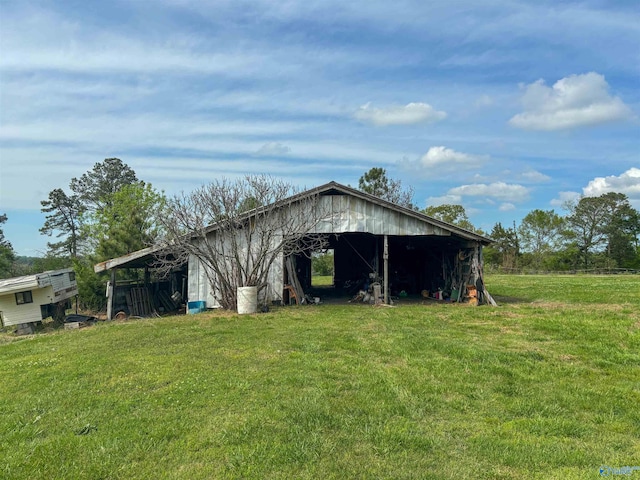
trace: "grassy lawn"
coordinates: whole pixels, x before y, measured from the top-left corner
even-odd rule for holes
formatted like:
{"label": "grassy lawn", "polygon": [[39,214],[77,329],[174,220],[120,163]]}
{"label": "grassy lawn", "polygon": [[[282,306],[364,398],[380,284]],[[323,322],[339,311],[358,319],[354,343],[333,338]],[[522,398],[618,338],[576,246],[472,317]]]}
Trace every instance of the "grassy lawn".
{"label": "grassy lawn", "polygon": [[106,323],[76,331],[62,331],[19,338],[6,334],[0,337],[0,478],[161,479],[253,478],[258,479],[407,478],[546,478],[567,479],[599,478],[599,466],[640,466],[640,276],[566,277],[492,276],[486,281],[500,308],[437,304],[377,308],[363,305],[281,307],[265,314],[241,317],[222,312],[158,319]]}
{"label": "grassy lawn", "polygon": [[333,276],[331,275],[325,276],[321,276],[317,275],[312,277],[312,285],[315,286],[329,286],[333,285]]}

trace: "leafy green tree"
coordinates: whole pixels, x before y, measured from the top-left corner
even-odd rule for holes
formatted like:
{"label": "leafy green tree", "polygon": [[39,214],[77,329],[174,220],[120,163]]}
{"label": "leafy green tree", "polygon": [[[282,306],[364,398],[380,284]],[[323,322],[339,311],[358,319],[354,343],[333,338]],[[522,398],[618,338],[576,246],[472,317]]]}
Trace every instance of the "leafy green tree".
{"label": "leafy green tree", "polygon": [[123,186],[133,184],[138,181],[134,170],[117,158],[107,158],[103,162],[99,162],[94,165],[93,169],[85,173],[79,178],[72,178],[70,184],[71,189],[79,199],[82,205],[90,212],[99,211],[110,205],[113,194],[120,190]]}
{"label": "leafy green tree", "polygon": [[258,201],[255,197],[252,196],[242,200],[238,209],[240,213],[241,212],[247,212],[261,206]]}
{"label": "leafy green tree", "polygon": [[32,264],[31,273],[37,273],[50,270],[55,270],[72,267],[72,260],[67,257],[57,257],[49,255],[45,255],[47,256],[39,258],[34,258]]}
{"label": "leafy green tree", "polygon": [[640,228],[637,211],[630,206],[627,195],[611,192],[597,197],[582,197],[579,201],[568,205],[568,209],[566,237],[575,244],[578,252],[578,261],[586,270],[594,265],[596,259],[595,254],[603,252],[604,257],[615,262],[620,261],[623,265],[632,254],[633,245],[637,238]]}
{"label": "leafy green tree", "polygon": [[106,284],[108,276],[104,274],[97,275],[93,270],[95,262],[91,256],[77,257],[72,259],[72,264],[76,277],[79,301],[81,308],[91,311],[100,311],[105,309],[106,305]]}
{"label": "leafy green tree", "polygon": [[[85,307],[95,309],[102,309],[105,303],[104,292],[106,277],[95,275],[92,265],[105,260],[125,255],[152,245],[158,238],[160,232],[159,219],[163,215],[166,203],[164,195],[153,188],[151,184],[138,183],[124,185],[117,191],[104,198],[104,207],[88,215],[85,231],[87,236],[95,240],[91,244],[92,254],[78,260],[74,263],[80,296]],[[121,272],[122,278],[131,279],[126,272]]]}
{"label": "leafy green tree", "polygon": [[95,219],[95,215],[111,204],[113,195],[125,185],[137,182],[134,171],[117,158],[109,158],[94,165],[93,169],[83,174],[79,179],[75,178],[71,179],[70,184],[72,194],[67,194],[62,188],[56,188],[49,193],[48,199],[41,201],[42,213],[48,213],[45,223],[40,230],[42,234],[59,238],[58,242],[48,243],[48,249],[47,256],[51,258],[62,258],[66,257],[75,258],[83,254],[93,253],[97,240],[89,235],[90,229],[88,225]]}
{"label": "leafy green tree", "polygon": [[320,254],[312,256],[312,270],[314,275],[325,276],[333,275],[334,267],[334,256],[331,250],[330,252]]}
{"label": "leafy green tree", "polygon": [[139,182],[134,184],[125,185],[119,190],[113,193],[103,209],[95,213],[91,225],[92,236],[99,239],[94,253],[100,261],[124,255],[147,247],[154,244],[159,235],[159,218],[163,213],[166,203],[163,194],[158,192],[149,184]]}
{"label": "leafy green tree", "polygon": [[582,264],[583,268],[589,268],[593,251],[604,245],[606,238],[603,228],[602,221],[606,214],[605,204],[597,197],[583,197],[576,203],[569,205],[569,210],[570,214],[566,217],[568,228],[565,235],[569,239],[575,244],[578,255],[577,262]]}
{"label": "leafy green tree", "polygon": [[522,251],[533,254],[531,262],[534,267],[540,268],[551,253],[555,251],[559,245],[564,225],[564,219],[552,210],[546,210],[535,209],[527,214],[523,219],[518,229],[520,243]]}
{"label": "leafy green tree", "polygon": [[81,302],[88,308],[100,307],[104,302],[104,280],[93,272],[93,264],[111,257],[119,256],[147,246],[153,241],[154,235],[149,224],[155,221],[157,211],[150,211],[148,206],[158,194],[151,187],[139,182],[134,171],[118,158],[107,158],[79,177],[70,180],[71,195],[67,195],[62,189],[58,188],[49,193],[49,198],[41,202],[43,212],[48,213],[41,233],[59,238],[59,242],[49,244],[49,263],[55,263],[52,259],[62,259],[68,257],[67,263],[73,262],[79,289]]}
{"label": "leafy green tree", "polygon": [[374,167],[360,177],[358,188],[362,191],[407,208],[414,209],[413,200],[414,191],[412,187],[405,189],[402,185],[401,181],[388,178],[384,168]]}
{"label": "leafy green tree", "polygon": [[520,255],[520,243],[516,227],[504,228],[500,222],[495,224],[489,236],[495,242],[484,250],[484,255],[487,263],[504,269],[510,271],[518,268]]}
{"label": "leafy green tree", "polygon": [[[2,228],[0,228],[0,278],[7,278],[13,276],[13,267],[16,257],[11,243],[6,239]],[[0,217],[0,226],[7,221],[7,215],[3,213]]]}
{"label": "leafy green tree", "polygon": [[50,214],[45,217],[46,221],[40,231],[42,234],[58,238],[65,237],[58,242],[48,243],[49,255],[58,257],[62,256],[77,257],[81,240],[80,233],[82,221],[82,215],[85,209],[77,195],[67,195],[61,188],[52,190],[49,194],[48,199],[41,201],[41,212]]}
{"label": "leafy green tree", "polygon": [[440,220],[467,230],[478,233],[483,234],[483,232],[475,227],[469,220],[466,211],[462,205],[447,204],[436,206],[429,206],[422,211],[427,215]]}
{"label": "leafy green tree", "polygon": [[71,267],[72,263],[70,257],[56,257],[50,256],[40,257],[16,256],[15,259],[12,270],[12,276],[17,276],[30,275],[51,270],[56,270]]}
{"label": "leafy green tree", "polygon": [[607,243],[606,250],[608,257],[615,261],[617,266],[627,268],[634,268],[638,261],[637,255],[638,237],[640,234],[640,213],[632,207],[626,195],[619,193],[611,192],[602,196],[603,200],[606,204],[608,211],[609,218],[608,225],[604,225],[604,230],[607,237]]}

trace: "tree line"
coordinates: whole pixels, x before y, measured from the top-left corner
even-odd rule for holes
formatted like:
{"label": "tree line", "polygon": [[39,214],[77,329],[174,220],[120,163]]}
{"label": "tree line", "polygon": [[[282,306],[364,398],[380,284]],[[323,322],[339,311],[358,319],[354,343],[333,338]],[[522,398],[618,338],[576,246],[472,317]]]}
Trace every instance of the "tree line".
{"label": "tree line", "polygon": [[[161,238],[172,232],[175,238],[186,227],[176,224],[178,212],[186,219],[189,215],[201,189],[169,199],[150,184],[139,179],[133,169],[117,158],[107,158],[79,177],[71,179],[67,188],[54,188],[40,204],[46,219],[39,233],[51,237],[45,256],[28,264],[20,262],[1,227],[8,220],[5,214],[0,215],[0,278],[4,278],[70,266],[75,269],[82,303],[85,308],[97,310],[104,306],[104,286],[106,279],[94,273],[93,266],[99,262],[124,255],[158,243]],[[490,232],[484,232],[471,223],[463,206],[448,204],[419,209],[413,202],[413,189],[387,176],[386,169],[375,167],[361,175],[357,189],[459,227],[488,237],[494,241],[485,251],[485,266],[496,271],[570,271],[613,268],[640,269],[640,214],[630,203],[626,195],[614,192],[595,197],[583,197],[565,205],[566,214],[562,215],[552,210],[532,210],[519,223],[505,226],[497,222]],[[265,178],[259,181],[247,177],[243,182],[251,188],[238,190],[242,182],[213,181],[217,189],[215,201],[227,200],[229,205],[220,205],[219,218],[248,211],[262,205],[260,198],[272,198],[275,186],[288,194],[295,190],[278,180]],[[130,273],[118,272],[124,277]],[[204,220],[191,218],[195,222]]]}
{"label": "tree line", "polygon": [[524,217],[520,224],[506,227],[497,222],[488,236],[494,240],[494,244],[485,249],[485,263],[496,269],[506,271],[565,271],[569,272],[597,270],[629,269],[640,270],[640,213],[631,206],[627,195],[620,193],[610,192],[596,197],[583,197],[565,204],[566,215],[561,215],[552,210],[533,210]]}

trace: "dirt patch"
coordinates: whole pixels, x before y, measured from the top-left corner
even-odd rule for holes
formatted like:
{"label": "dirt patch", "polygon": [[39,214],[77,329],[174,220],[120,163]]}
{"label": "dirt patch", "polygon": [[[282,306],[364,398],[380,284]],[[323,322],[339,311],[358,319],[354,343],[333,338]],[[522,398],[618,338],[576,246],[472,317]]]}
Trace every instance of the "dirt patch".
{"label": "dirt patch", "polygon": [[551,308],[549,309],[565,308],[572,305],[572,304],[562,302],[552,301],[535,300],[529,304],[536,307]]}
{"label": "dirt patch", "polygon": [[562,354],[558,357],[560,361],[566,362],[570,362],[572,363],[578,359],[575,355],[567,354]]}
{"label": "dirt patch", "polygon": [[491,313],[492,318],[493,317],[498,317],[501,319],[520,319],[525,317],[526,316],[522,314],[511,310],[506,310],[500,309],[502,310],[497,310]]}
{"label": "dirt patch", "polygon": [[520,328],[515,328],[512,326],[500,326],[499,329],[500,333],[503,334],[518,335],[522,335],[522,332]]}

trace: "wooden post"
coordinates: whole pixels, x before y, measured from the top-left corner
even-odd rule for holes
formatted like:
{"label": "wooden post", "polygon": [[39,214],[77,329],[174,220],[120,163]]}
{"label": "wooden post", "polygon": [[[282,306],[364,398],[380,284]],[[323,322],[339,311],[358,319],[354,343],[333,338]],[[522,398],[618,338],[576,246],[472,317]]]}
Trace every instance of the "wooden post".
{"label": "wooden post", "polygon": [[388,261],[389,257],[388,240],[388,235],[385,234],[384,237],[383,258],[384,268],[384,276],[383,280],[384,284],[384,303],[389,305],[389,280]]}
{"label": "wooden post", "polygon": [[115,268],[111,270],[111,278],[107,285],[107,320],[112,320],[113,316],[113,304],[116,285],[116,270]]}
{"label": "wooden post", "polygon": [[148,265],[145,265],[144,274],[144,284],[145,290],[147,294],[145,297],[144,306],[146,311],[145,314],[152,314],[155,310],[153,299],[153,293],[151,290],[150,271]]}
{"label": "wooden post", "polygon": [[381,286],[378,282],[373,284],[373,289],[374,303],[375,305],[379,305],[382,303]]}

